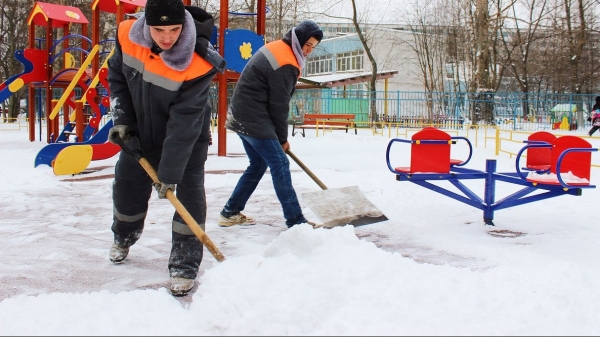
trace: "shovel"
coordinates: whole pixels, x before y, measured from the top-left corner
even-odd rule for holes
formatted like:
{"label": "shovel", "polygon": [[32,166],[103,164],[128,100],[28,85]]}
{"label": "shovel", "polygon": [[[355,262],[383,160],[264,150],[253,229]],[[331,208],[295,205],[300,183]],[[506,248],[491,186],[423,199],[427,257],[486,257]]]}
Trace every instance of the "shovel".
{"label": "shovel", "polygon": [[[224,256],[191,215],[175,195],[171,189],[168,189],[166,193],[166,197],[175,208],[178,213],[196,236],[206,247],[218,262],[222,262],[225,258]],[[120,137],[117,137],[117,142],[123,151],[133,156],[140,164],[155,183],[160,183],[156,172],[150,163],[141,155],[140,151],[136,151],[129,148]]]}
{"label": "shovel", "polygon": [[322,191],[308,192],[302,195],[304,201],[308,206],[320,219],[325,227],[343,226],[349,224],[356,227],[388,220],[388,218],[367,199],[362,194],[357,186],[328,189],[290,150],[285,151],[322,189]]}

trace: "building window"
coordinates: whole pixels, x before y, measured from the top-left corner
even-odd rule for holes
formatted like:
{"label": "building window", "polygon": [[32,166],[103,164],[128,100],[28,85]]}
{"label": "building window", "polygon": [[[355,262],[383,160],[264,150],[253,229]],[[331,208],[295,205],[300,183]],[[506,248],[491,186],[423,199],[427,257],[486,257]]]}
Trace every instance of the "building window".
{"label": "building window", "polygon": [[353,84],[344,86],[340,86],[333,88],[332,92],[332,98],[345,98],[364,99],[368,98],[369,93],[367,91],[363,83],[357,83]]}
{"label": "building window", "polygon": [[325,56],[312,57],[308,58],[305,69],[305,76],[321,74],[330,73],[332,72],[332,55],[323,55]]}
{"label": "building window", "polygon": [[352,71],[363,70],[363,66],[364,50],[358,50],[356,51],[337,54],[337,72],[347,72]]}

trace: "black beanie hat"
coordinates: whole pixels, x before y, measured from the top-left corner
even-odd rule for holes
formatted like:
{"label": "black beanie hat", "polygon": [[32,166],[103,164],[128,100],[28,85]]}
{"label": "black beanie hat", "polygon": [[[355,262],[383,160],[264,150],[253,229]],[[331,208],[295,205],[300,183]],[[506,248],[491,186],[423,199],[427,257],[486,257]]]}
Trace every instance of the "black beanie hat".
{"label": "black beanie hat", "polygon": [[182,0],[147,0],[145,8],[145,14],[146,24],[149,26],[166,26],[182,24],[186,21],[185,8]]}
{"label": "black beanie hat", "polygon": [[304,20],[298,24],[295,28],[295,33],[301,46],[304,46],[308,40],[312,37],[316,39],[320,42],[323,37],[323,33],[319,26],[315,22],[311,20]]}

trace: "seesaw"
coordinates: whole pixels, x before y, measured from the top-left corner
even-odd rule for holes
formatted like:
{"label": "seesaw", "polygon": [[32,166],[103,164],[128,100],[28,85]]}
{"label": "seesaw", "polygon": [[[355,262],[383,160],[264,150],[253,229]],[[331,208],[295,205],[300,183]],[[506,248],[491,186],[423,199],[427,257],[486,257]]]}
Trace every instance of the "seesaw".
{"label": "seesaw", "polygon": [[[530,136],[516,157],[516,172],[496,172],[496,160],[490,159],[486,160],[486,171],[471,169],[464,167],[469,161],[472,155],[472,145],[466,137],[452,137],[445,132],[435,128],[425,128],[412,136],[410,140],[397,138],[390,140],[386,152],[386,160],[389,170],[396,175],[397,181],[408,181],[482,210],[484,223],[493,226],[494,211],[565,195],[581,196],[583,188],[596,188],[590,184],[591,162],[591,153],[598,150],[585,140],[575,136],[552,137],[541,133]],[[392,144],[407,143],[411,146],[410,167],[396,167],[391,164],[391,154]],[[520,190],[496,202],[495,191],[497,181],[523,186]],[[463,139],[469,146],[469,156],[465,161],[450,158],[451,146]],[[485,180],[483,197],[479,196],[460,181],[466,179],[481,179]],[[461,194],[435,184],[436,181],[447,181],[456,187]],[[528,162],[522,169],[520,165],[521,157],[527,153]],[[524,171],[529,171],[527,176]]]}
{"label": "seesaw", "polygon": [[74,175],[82,172],[89,166],[92,161],[108,159],[120,152],[120,146],[108,142],[101,144],[78,144],[76,143],[61,150],[51,164],[55,175]]}
{"label": "seesaw", "polygon": [[68,142],[48,144],[38,152],[35,160],[34,167],[44,164],[52,167],[55,175],[61,175],[76,174],[83,171],[87,168],[91,161],[107,159],[117,154],[120,150],[119,146],[108,142],[108,132],[112,125],[112,120],[109,120],[98,132],[87,141],[79,143]]}

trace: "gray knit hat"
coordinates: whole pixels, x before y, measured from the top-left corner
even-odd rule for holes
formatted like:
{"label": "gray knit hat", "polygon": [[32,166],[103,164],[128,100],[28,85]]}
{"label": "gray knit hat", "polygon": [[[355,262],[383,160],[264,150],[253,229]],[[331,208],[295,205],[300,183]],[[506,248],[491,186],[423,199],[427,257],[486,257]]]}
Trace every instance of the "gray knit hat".
{"label": "gray knit hat", "polygon": [[166,26],[182,24],[186,21],[185,8],[182,0],[147,0],[145,8],[145,14],[146,24],[149,26]]}

